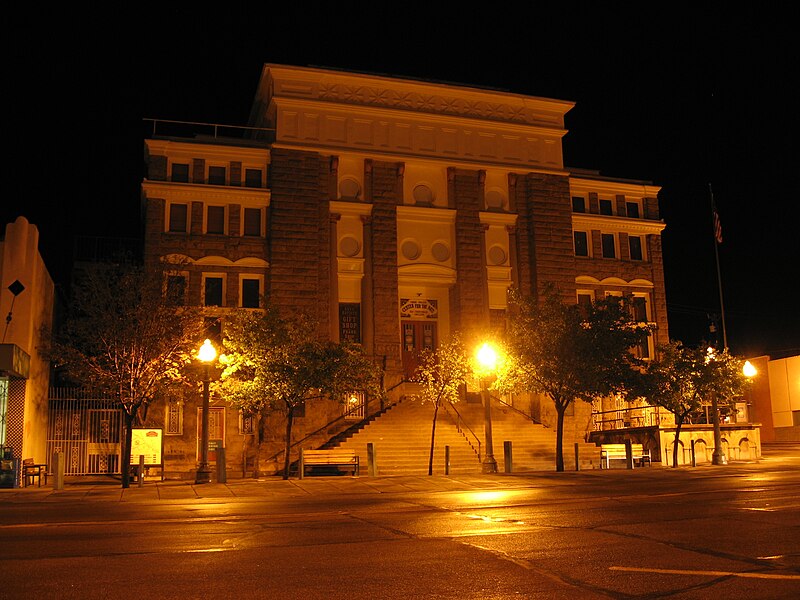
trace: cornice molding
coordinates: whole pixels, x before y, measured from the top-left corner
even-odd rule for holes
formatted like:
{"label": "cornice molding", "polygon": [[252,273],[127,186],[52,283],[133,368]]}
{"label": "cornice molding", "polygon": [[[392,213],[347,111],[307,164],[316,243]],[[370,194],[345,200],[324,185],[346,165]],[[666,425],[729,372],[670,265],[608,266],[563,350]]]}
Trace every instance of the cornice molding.
{"label": "cornice molding", "polygon": [[153,181],[145,180],[142,184],[142,189],[147,197],[156,197],[171,201],[179,201],[186,202],[190,201],[219,202],[237,203],[242,204],[268,206],[270,202],[271,193],[269,189],[259,188],[252,188],[199,184]]}
{"label": "cornice molding", "polygon": [[487,90],[456,85],[354,73],[268,64],[265,68],[269,82],[268,88],[273,98],[315,99],[319,101],[350,106],[359,106],[463,117],[501,122],[562,128],[565,114],[575,106],[574,102],[521,95],[497,90]]}
{"label": "cornice molding", "polygon": [[630,218],[600,215],[595,215],[579,213],[572,213],[572,219],[573,229],[582,230],[598,230],[606,232],[622,232],[649,235],[660,235],[667,225],[662,221],[658,221]]}

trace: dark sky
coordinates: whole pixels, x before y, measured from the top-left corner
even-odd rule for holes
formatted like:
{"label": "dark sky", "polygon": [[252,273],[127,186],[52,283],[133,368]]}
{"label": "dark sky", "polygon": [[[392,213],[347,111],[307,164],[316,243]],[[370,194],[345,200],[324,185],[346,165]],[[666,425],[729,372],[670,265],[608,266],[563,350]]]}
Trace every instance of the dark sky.
{"label": "dark sky", "polygon": [[141,181],[143,117],[245,125],[262,66],[266,62],[339,68],[497,88],[516,93],[575,101],[577,106],[567,115],[564,149],[566,166],[594,169],[607,176],[650,181],[663,188],[660,195],[671,336],[692,345],[709,336],[707,314],[720,312],[709,195],[710,185],[722,220],[723,240],[719,253],[728,340],[732,351],[745,355],[800,353],[800,321],[797,298],[799,200],[794,189],[799,98],[794,85],[798,63],[794,18],[777,10],[679,10],[673,3],[606,12],[577,3],[561,2],[555,10],[520,2],[521,11],[489,12],[500,3],[469,8],[461,2],[444,9],[437,3],[409,3],[363,8],[360,3],[300,3],[298,9],[246,9],[229,5],[210,11],[196,5],[178,9],[164,3],[135,12],[114,7],[82,16],[76,8],[62,14],[17,14],[3,43],[8,66],[5,97],[11,101],[6,117],[13,134],[6,153],[6,177],[13,183],[1,203],[4,223],[22,213],[40,228],[42,254],[56,281],[64,281],[75,235],[137,235],[139,231],[139,185]]}

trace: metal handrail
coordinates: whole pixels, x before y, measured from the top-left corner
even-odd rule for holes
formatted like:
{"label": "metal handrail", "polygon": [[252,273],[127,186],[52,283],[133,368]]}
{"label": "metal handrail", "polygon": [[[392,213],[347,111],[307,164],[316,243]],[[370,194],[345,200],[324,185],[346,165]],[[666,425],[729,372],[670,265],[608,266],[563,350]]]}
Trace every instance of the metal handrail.
{"label": "metal handrail", "polygon": [[[309,439],[317,435],[331,426],[341,421],[345,420],[347,416],[358,409],[354,408],[345,412],[323,426],[292,443],[289,448],[289,452]],[[353,427],[362,425],[376,416],[388,410],[400,402],[399,398],[398,400],[382,406],[379,410],[374,411],[356,423],[353,423]],[[276,459],[284,453],[286,449],[281,449],[266,459],[266,462]],[[404,379],[397,384],[386,390],[384,394],[391,391],[407,381]]]}
{"label": "metal handrail", "polygon": [[495,400],[499,403],[509,408],[535,424],[540,425],[547,428],[548,426],[542,423],[536,419],[531,415],[521,410],[506,402],[500,398],[490,395],[491,398]]}
{"label": "metal handrail", "polygon": [[[481,458],[481,440],[472,430],[468,425],[452,402],[448,402],[443,404],[446,413],[454,422],[458,432],[462,434],[469,445],[477,454],[479,461]],[[462,422],[465,429],[471,434],[477,444],[477,449],[475,446],[466,434],[462,426]],[[454,420],[453,416],[449,413],[448,405],[456,414],[458,418]]]}
{"label": "metal handrail", "polygon": [[272,133],[277,132],[275,128],[256,127],[202,122],[185,121],[164,119],[142,118],[143,122],[152,124],[152,131],[151,135],[154,139],[157,135],[156,130],[159,123],[166,124],[196,127],[210,128],[213,133],[212,138],[220,138],[219,129],[240,131],[243,135],[249,133]]}

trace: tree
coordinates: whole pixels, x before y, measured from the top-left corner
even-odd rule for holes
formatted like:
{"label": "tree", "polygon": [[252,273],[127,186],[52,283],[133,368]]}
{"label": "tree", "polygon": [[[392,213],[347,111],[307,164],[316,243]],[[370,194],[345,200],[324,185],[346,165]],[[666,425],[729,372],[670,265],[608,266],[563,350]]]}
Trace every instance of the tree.
{"label": "tree", "polygon": [[144,421],[148,407],[158,397],[168,393],[176,386],[185,385],[184,368],[190,360],[202,335],[203,321],[197,309],[179,307],[164,292],[164,282],[171,269],[170,265],[162,265],[163,269],[153,272],[139,266],[100,263],[91,266],[82,271],[73,288],[64,324],[58,332],[52,351],[52,360],[72,379],[118,400],[124,416],[124,432],[121,456],[122,488],[129,488],[132,428]]}
{"label": "tree", "polygon": [[258,416],[257,436],[259,450],[263,437],[264,418],[271,410],[280,410],[286,418],[283,478],[288,480],[289,472],[292,427],[296,410],[306,402],[323,397],[340,398],[355,390],[362,390],[371,395],[380,395],[380,370],[363,352],[359,345],[319,341],[313,322],[302,316],[285,320],[274,309],[268,308],[262,311],[236,311],[226,319],[224,334],[225,355],[221,360],[224,366],[221,378],[221,387],[230,402],[245,412]]}
{"label": "tree", "polygon": [[557,414],[556,471],[563,471],[563,433],[564,417],[568,407],[576,398],[589,402],[610,394],[626,393],[633,389],[641,363],[630,350],[645,341],[650,331],[649,325],[635,321],[627,298],[610,296],[596,302],[585,311],[577,305],[564,304],[555,286],[547,286],[539,299],[525,298],[515,292],[511,294],[508,334],[508,342],[515,370],[506,376],[506,381],[498,381],[495,388],[507,390],[512,387],[543,393],[553,400]]}
{"label": "tree", "polygon": [[470,372],[470,362],[462,342],[458,335],[454,335],[449,342],[442,344],[434,351],[426,350],[421,353],[419,365],[414,380],[421,385],[421,398],[423,402],[433,402],[434,410],[431,432],[431,440],[428,472],[429,476],[433,474],[433,467],[436,425],[439,408],[446,402],[457,402],[459,398],[459,387],[466,383],[466,379]]}
{"label": "tree", "polygon": [[701,409],[704,400],[714,394],[730,403],[735,398],[743,393],[748,380],[742,371],[742,361],[725,350],[720,353],[708,349],[704,343],[696,348],[687,348],[678,341],[674,341],[659,348],[657,359],[650,362],[644,374],[643,386],[638,393],[646,398],[648,402],[665,408],[675,416],[676,428],[672,464],[675,468],[678,464],[678,452],[681,428],[687,417]]}

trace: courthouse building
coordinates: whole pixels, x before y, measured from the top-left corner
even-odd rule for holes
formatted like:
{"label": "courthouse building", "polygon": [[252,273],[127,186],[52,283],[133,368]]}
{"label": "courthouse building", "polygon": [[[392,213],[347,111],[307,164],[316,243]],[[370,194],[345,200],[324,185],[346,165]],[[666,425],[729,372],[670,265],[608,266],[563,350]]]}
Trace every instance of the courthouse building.
{"label": "courthouse building", "polygon": [[[258,83],[248,128],[194,127],[190,134],[166,123],[153,123],[153,135],[145,140],[146,176],[142,186],[146,262],[168,257],[182,261],[182,268],[168,282],[190,304],[204,305],[212,319],[232,308],[258,308],[262,297],[281,311],[310,313],[327,339],[358,342],[385,367],[390,402],[412,393],[409,379],[418,350],[432,349],[455,332],[475,339],[496,329],[503,321],[510,286],[535,295],[548,283],[556,284],[567,302],[583,303],[609,295],[632,294],[639,319],[658,325],[647,346],[638,350],[646,356],[668,339],[658,188],[649,182],[608,178],[596,172],[565,167],[562,152],[566,116],[573,102],[480,88],[375,75],[267,64]],[[166,456],[193,468],[196,412],[190,402],[165,407]],[[237,446],[249,433],[248,424],[219,397],[212,404],[212,439],[224,439],[230,461],[241,454]],[[309,408],[298,424],[298,439],[330,422],[338,408]],[[580,402],[567,422],[567,442],[586,438],[592,408]],[[519,397],[510,401],[545,425],[553,416],[548,401]]]}

